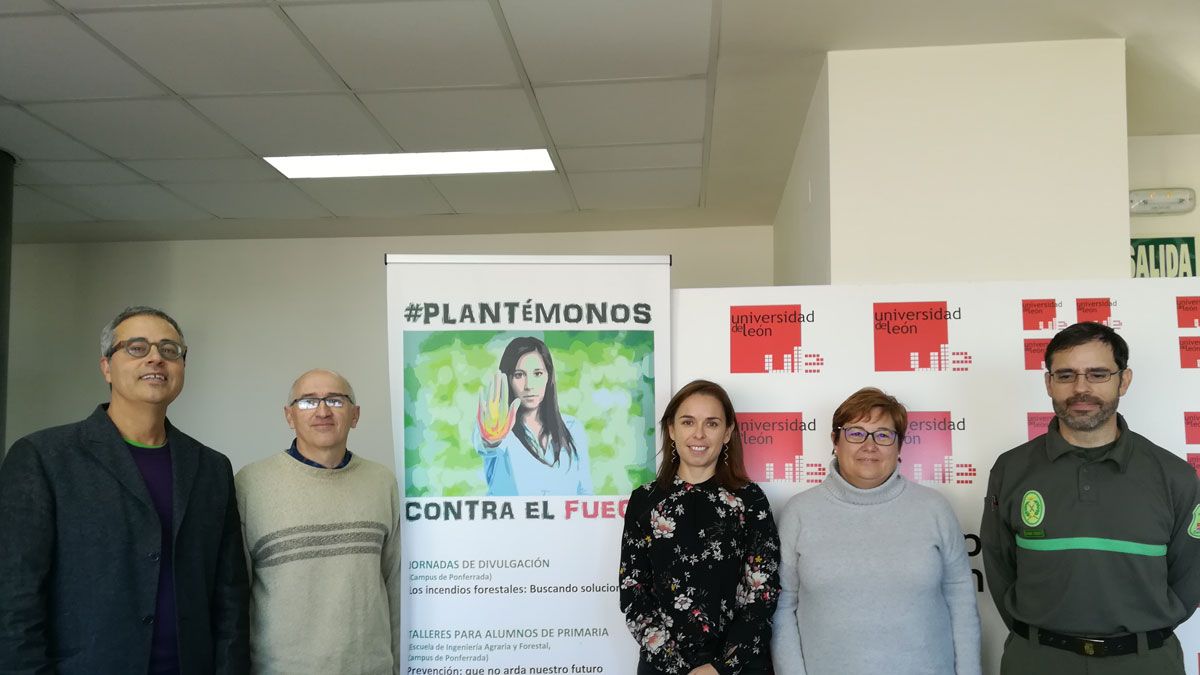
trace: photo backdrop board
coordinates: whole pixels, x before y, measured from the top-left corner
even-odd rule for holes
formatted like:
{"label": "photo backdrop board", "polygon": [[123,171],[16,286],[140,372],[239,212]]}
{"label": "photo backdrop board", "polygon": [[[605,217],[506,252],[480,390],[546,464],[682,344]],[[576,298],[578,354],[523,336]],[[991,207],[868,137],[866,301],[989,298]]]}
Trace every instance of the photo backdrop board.
{"label": "photo backdrop board", "polygon": [[[737,408],[751,477],[761,484],[777,512],[791,496],[824,480],[832,453],[831,418],[837,405],[861,386],[877,386],[901,399],[911,416],[900,469],[907,478],[938,488],[956,510],[967,541],[983,623],[985,673],[997,673],[1005,629],[985,588],[978,534],[989,469],[999,454],[1043,433],[1053,413],[1044,385],[1042,355],[1046,344],[1057,331],[1083,319],[1104,322],[1118,331],[1130,344],[1133,382],[1119,409],[1133,429],[1200,468],[1200,286],[1193,278],[967,284],[678,289],[674,296],[673,382],[675,389],[696,378],[714,379],[727,387]],[[1200,654],[1200,620],[1194,618],[1179,629],[1189,675],[1196,675]],[[863,617],[863,627],[878,625],[872,617]]]}
{"label": "photo backdrop board", "polygon": [[389,365],[397,474],[405,505],[401,526],[405,585],[400,652],[405,672],[427,675],[496,675],[521,672],[628,673],[637,659],[636,645],[624,625],[615,584],[624,507],[631,490],[653,478],[657,449],[656,414],[670,396],[670,260],[664,256],[388,256],[387,260]]}

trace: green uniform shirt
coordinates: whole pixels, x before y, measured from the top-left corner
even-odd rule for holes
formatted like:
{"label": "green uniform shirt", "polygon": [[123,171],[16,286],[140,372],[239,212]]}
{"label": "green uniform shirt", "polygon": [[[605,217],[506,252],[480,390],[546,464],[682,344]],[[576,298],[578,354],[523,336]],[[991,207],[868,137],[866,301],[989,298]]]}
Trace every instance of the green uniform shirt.
{"label": "green uniform shirt", "polygon": [[991,471],[981,528],[985,569],[990,592],[1007,626],[1015,619],[1043,629],[1075,635],[1108,636],[1177,626],[1188,618],[1200,603],[1200,480],[1187,462],[1128,429],[1126,422],[1118,415],[1119,439],[1104,455],[1090,461],[1083,449],[1069,445],[1060,434],[1057,418],[1050,423],[1047,433],[999,456]]}

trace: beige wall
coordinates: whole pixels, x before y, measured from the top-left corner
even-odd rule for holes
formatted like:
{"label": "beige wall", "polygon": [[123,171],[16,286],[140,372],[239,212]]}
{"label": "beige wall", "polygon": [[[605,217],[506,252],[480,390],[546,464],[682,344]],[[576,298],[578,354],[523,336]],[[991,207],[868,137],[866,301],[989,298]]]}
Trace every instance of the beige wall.
{"label": "beige wall", "polygon": [[827,67],[822,67],[808,110],[789,176],[774,223],[774,269],[776,285],[825,284],[830,283],[830,206],[829,85]]}
{"label": "beige wall", "polygon": [[[674,287],[755,286],[788,283],[1110,277],[1127,276],[1127,188],[1162,183],[1200,187],[1200,136],[1133,138],[1124,137],[1123,43],[1118,40],[835,52],[822,74],[775,226],[685,228],[666,222],[658,229],[541,234],[275,239],[17,245],[14,250],[7,444],[31,430],[80,418],[108,395],[97,372],[98,329],[126,303],[158,304],[179,316],[193,349],[186,390],[171,415],[182,428],[228,452],[238,466],[279,448],[290,438],[279,409],[289,382],[300,370],[317,365],[343,370],[354,382],[364,403],[363,421],[351,441],[365,456],[390,464],[383,263],[385,253],[672,254]],[[1135,234],[1200,233],[1200,212],[1184,216],[1134,219]],[[338,224],[322,220],[322,231]]]}
{"label": "beige wall", "polygon": [[[542,234],[316,239],[230,240],[90,244],[27,244],[14,247],[7,436],[5,447],[32,430],[81,419],[108,394],[98,371],[99,329],[126,304],[160,305],[180,321],[191,349],[184,392],[169,413],[177,426],[229,455],[235,468],[285,447],[291,438],[280,409],[292,379],[305,369],[320,366],[340,370],[352,380],[363,406],[362,420],[351,438],[351,449],[389,466],[393,465],[387,375],[384,255],[390,253],[559,254],[671,254],[673,284],[678,287],[771,285],[771,227],[769,226]],[[482,287],[503,282],[495,279],[478,279]]]}
{"label": "beige wall", "polygon": [[[1187,187],[1200,192],[1200,135],[1132,137],[1128,138],[1130,182],[1130,189],[1168,187]],[[1186,214],[1131,217],[1131,235],[1137,237],[1174,236],[1200,236],[1200,209]]]}
{"label": "beige wall", "polygon": [[1032,43],[831,52],[828,58],[830,139],[831,281],[835,283],[907,281],[1122,277],[1128,275],[1128,170],[1125,107],[1124,41],[1111,39]]}

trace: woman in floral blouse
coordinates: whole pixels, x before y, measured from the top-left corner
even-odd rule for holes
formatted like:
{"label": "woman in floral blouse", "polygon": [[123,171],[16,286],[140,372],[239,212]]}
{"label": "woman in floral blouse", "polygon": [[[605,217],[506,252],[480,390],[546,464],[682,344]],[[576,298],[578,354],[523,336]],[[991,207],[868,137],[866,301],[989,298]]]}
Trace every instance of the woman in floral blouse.
{"label": "woman in floral blouse", "polygon": [[767,673],[772,619],[779,591],[779,540],[769,504],[760,488],[747,479],[734,409],[725,390],[713,382],[697,380],[683,387],[670,401],[662,417],[663,457],[656,480],[633,491],[627,508],[621,547],[620,600],[628,627],[641,647],[637,675],[755,675]]}

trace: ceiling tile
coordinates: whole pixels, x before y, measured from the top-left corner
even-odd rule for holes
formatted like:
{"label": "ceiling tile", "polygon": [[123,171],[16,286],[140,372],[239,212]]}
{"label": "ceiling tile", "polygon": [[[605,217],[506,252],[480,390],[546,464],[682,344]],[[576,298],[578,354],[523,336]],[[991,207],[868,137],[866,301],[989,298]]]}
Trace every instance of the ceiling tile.
{"label": "ceiling tile", "polygon": [[524,91],[520,89],[474,89],[372,94],[361,95],[363,102],[406,151],[426,151],[480,149],[507,149],[545,147],[546,142]]}
{"label": "ceiling tile", "polygon": [[169,189],[183,197],[207,209],[221,218],[239,218],[298,219],[327,217],[331,215],[288,182],[258,182],[254,183],[184,183],[167,185]]}
{"label": "ceiling tile", "polygon": [[219,7],[215,8],[112,12],[80,15],[82,20],[168,86],[182,95],[329,91],[341,88],[283,21],[267,7]]}
{"label": "ceiling tile", "polygon": [[30,188],[17,186],[13,191],[13,223],[73,222],[90,221],[94,219],[81,212],[59,203],[37,192]]}
{"label": "ceiling tile", "polygon": [[261,4],[261,0],[57,0],[61,5],[69,10],[80,10],[166,6],[176,6],[193,4],[220,5],[227,4],[231,5],[244,4]]}
{"label": "ceiling tile", "polygon": [[140,100],[44,104],[28,106],[29,111],[115,158],[125,159],[174,158],[203,158],[245,156],[248,152],[235,142],[214,129],[185,105],[175,100]]}
{"label": "ceiling tile", "polygon": [[395,143],[375,126],[351,95],[323,95],[216,98],[199,98],[188,101],[208,117],[260,156],[377,153],[397,151]]}
{"label": "ceiling tile", "polygon": [[339,217],[386,218],[427,214],[450,213],[451,209],[426,179],[414,177],[380,177],[376,178],[357,178],[296,180],[294,184]]}
{"label": "ceiling tile", "polygon": [[706,108],[706,83],[703,79],[542,87],[535,90],[543,113],[555,143],[559,145],[603,145],[607,144],[685,142],[699,141],[703,138]]}
{"label": "ceiling tile", "polygon": [[703,146],[701,142],[687,144],[657,144],[626,146],[613,146],[578,148],[557,148],[565,170],[569,172],[638,169],[701,167]]}
{"label": "ceiling tile", "polygon": [[348,84],[355,90],[415,87],[438,87],[518,83],[518,78],[509,52],[487,0],[413,0],[404,2],[288,6],[285,11]]}
{"label": "ceiling tile", "polygon": [[636,209],[698,207],[700,191],[701,173],[699,168],[637,171],[613,171],[570,174],[571,184],[581,209]]}
{"label": "ceiling tile", "polygon": [[107,97],[150,96],[164,93],[159,87],[65,16],[29,16],[0,18],[0,94],[13,101],[54,100]]}
{"label": "ceiling tile", "polygon": [[439,191],[458,213],[523,213],[565,211],[573,209],[560,177],[556,172],[537,173],[443,176],[431,179]]}
{"label": "ceiling tile", "polygon": [[44,11],[54,11],[54,9],[43,0],[4,0],[0,5],[0,15]]}
{"label": "ceiling tile", "polygon": [[663,76],[672,77],[705,74],[708,67],[711,3],[694,0],[603,0],[501,0],[501,5],[527,73],[533,82],[570,81]]}
{"label": "ceiling tile", "polygon": [[146,184],[142,185],[85,186],[44,186],[37,189],[52,198],[85,211],[102,220],[115,221],[142,221],[201,220],[212,219],[211,215],[187,203],[158,186]]}
{"label": "ceiling tile", "polygon": [[102,158],[100,154],[51,127],[40,120],[15,107],[0,106],[0,146],[15,154],[23,160],[46,159],[95,159]]}
{"label": "ceiling tile", "polygon": [[282,175],[262,160],[256,159],[193,159],[171,160],[135,160],[125,161],[126,165],[155,181],[166,182],[219,182],[280,180]]}
{"label": "ceiling tile", "polygon": [[122,184],[146,182],[146,179],[118,163],[111,161],[29,161],[18,165],[16,172],[21,183],[28,185],[91,185]]}

